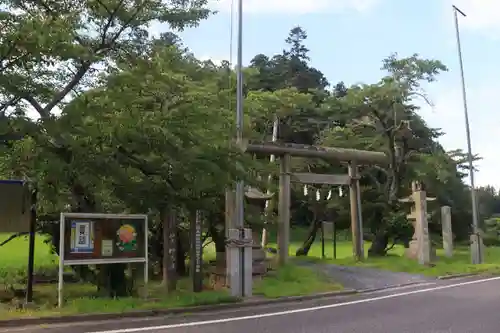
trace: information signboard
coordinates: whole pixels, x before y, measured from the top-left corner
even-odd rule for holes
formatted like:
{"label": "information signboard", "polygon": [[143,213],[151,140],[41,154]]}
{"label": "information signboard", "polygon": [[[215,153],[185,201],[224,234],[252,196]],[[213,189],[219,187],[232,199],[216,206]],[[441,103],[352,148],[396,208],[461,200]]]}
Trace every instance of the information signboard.
{"label": "information signboard", "polygon": [[107,214],[85,213],[60,213],[60,225],[59,288],[59,306],[62,306],[63,272],[66,265],[92,265],[122,263],[144,263],[144,277],[146,286],[148,281],[148,220],[146,215]]}

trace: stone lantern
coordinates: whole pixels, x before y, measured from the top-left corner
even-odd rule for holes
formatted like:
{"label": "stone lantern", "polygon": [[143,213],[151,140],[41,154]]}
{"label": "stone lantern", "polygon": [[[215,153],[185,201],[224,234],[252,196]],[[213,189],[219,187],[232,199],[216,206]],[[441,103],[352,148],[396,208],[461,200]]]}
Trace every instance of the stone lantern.
{"label": "stone lantern", "polygon": [[[423,228],[424,232],[418,232],[417,219],[418,214],[425,214],[428,221],[429,215],[426,210],[428,202],[436,201],[436,197],[426,197],[425,192],[420,182],[413,181],[411,186],[412,194],[405,198],[398,200],[403,203],[410,203],[410,214],[407,215],[407,218],[412,224],[414,231],[411,241],[409,243],[409,248],[405,250],[407,258],[418,259],[418,255],[420,250],[420,246],[427,246],[429,250],[423,249],[425,251],[429,251],[431,260],[435,259],[436,255],[436,250],[431,243],[428,231],[427,222]],[[418,202],[421,197],[423,197],[417,193],[424,193],[425,201],[425,212],[417,212],[417,208],[422,209],[422,203]],[[423,238],[424,242],[420,242],[420,238]]]}

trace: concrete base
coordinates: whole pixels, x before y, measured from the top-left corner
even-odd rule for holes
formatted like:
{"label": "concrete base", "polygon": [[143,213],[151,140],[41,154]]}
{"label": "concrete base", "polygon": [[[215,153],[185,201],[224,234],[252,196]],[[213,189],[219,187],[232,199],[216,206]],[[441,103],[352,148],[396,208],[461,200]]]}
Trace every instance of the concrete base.
{"label": "concrete base", "polygon": [[[210,286],[215,289],[230,287],[230,282],[226,275],[226,268],[221,266],[213,267],[209,275]],[[260,263],[258,269],[254,264],[253,271],[253,279],[256,281],[261,280],[269,271],[273,269],[275,265],[273,265],[272,260],[266,259]]]}
{"label": "concrete base", "polygon": [[[406,257],[411,259],[418,260],[418,241],[416,240],[411,240],[409,244],[409,248],[405,249],[405,255]],[[433,262],[436,258],[436,249],[435,247],[431,245],[430,252],[430,258]]]}
{"label": "concrete base", "polygon": [[[224,287],[230,287],[230,279],[226,277],[228,272],[227,268],[227,264],[226,253],[219,252],[216,255],[215,267],[213,267],[210,273],[210,282],[211,286],[215,288]],[[252,248],[252,274],[253,278],[265,275],[269,269],[269,262],[266,258],[266,254],[263,248],[259,245],[254,245]]]}
{"label": "concrete base", "polygon": [[476,234],[474,234],[470,236],[470,244],[471,260],[472,264],[479,264],[483,263],[484,259],[485,247],[481,236]]}

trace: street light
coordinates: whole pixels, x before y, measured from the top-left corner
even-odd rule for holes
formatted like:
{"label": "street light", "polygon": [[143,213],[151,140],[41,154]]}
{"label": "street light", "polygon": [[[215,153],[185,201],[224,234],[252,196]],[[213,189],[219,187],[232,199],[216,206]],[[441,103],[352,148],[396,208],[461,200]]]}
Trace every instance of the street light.
{"label": "street light", "polygon": [[456,33],[456,39],[460,69],[462,89],[463,106],[465,119],[466,136],[467,140],[469,173],[470,179],[471,192],[473,227],[473,232],[471,245],[472,259],[472,264],[479,264],[483,262],[483,256],[481,246],[481,236],[479,232],[477,205],[477,201],[475,189],[473,159],[471,144],[470,128],[468,114],[467,101],[465,83],[463,64],[460,36],[458,18],[458,14],[459,14],[466,18],[466,14],[454,5],[453,6],[455,27]]}

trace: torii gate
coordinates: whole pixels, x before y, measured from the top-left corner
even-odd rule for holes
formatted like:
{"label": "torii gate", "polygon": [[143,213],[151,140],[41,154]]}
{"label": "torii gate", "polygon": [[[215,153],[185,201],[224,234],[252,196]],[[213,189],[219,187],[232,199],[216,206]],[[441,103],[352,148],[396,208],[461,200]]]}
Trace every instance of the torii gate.
{"label": "torii gate", "polygon": [[[387,164],[388,159],[385,153],[381,152],[368,151],[340,148],[311,146],[307,145],[286,143],[276,143],[248,142],[241,148],[246,152],[280,156],[280,162],[278,240],[278,256],[279,264],[283,265],[288,261],[290,237],[290,185],[291,181],[303,183],[337,185],[348,185],[350,193],[351,225],[353,240],[353,256],[360,261],[364,257],[362,219],[361,214],[358,165]],[[348,174],[331,174],[291,173],[291,156],[311,158],[319,158],[329,161],[344,162],[348,164]]]}

